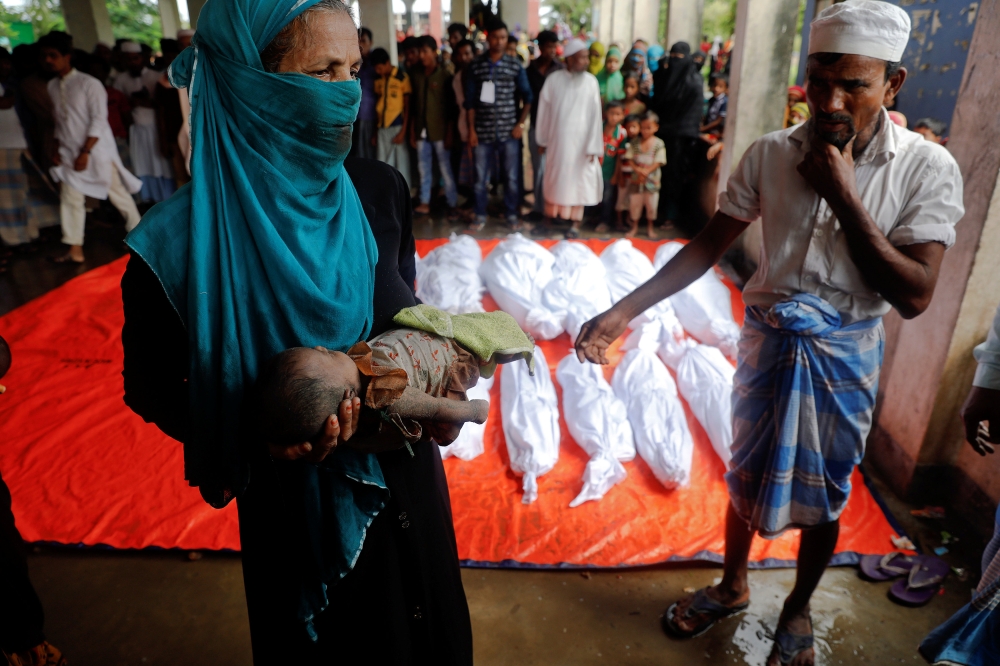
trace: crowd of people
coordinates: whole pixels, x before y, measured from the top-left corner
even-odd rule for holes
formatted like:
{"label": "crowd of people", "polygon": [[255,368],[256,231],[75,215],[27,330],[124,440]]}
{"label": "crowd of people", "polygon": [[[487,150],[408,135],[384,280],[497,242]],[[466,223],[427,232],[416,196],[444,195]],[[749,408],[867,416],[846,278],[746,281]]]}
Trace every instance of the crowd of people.
{"label": "crowd of people", "polygon": [[61,224],[63,241],[70,249],[54,261],[82,263],[86,214],[106,199],[121,215],[130,231],[140,221],[140,209],[169,198],[178,187],[189,180],[186,158],[187,137],[183,96],[168,81],[167,69],[176,56],[192,42],[193,30],[180,30],[176,39],[161,39],[158,54],[150,46],[123,39],[110,46],[98,43],[91,53],[75,48],[71,34],[52,30],[33,44],[21,44],[11,52],[0,48],[0,146],[5,187],[0,190],[0,238],[5,246],[29,248],[41,228]]}
{"label": "crowd of people", "polygon": [[[575,39],[563,41],[552,31],[542,31],[527,45],[498,20],[493,20],[474,36],[463,23],[449,26],[447,40],[440,44],[431,36],[407,37],[398,43],[399,65],[393,65],[388,51],[373,46],[369,29],[360,28],[362,102],[354,133],[353,154],[375,157],[399,169],[418,202],[416,214],[430,214],[438,191],[449,220],[464,220],[474,232],[486,226],[490,190],[497,184],[503,189],[503,216],[510,230],[535,228],[539,234],[550,234],[561,219],[568,237],[577,237],[586,216],[602,234],[615,229],[633,237],[644,218],[648,235],[655,239],[658,227],[682,226],[689,234],[697,231],[712,211],[701,211],[693,193],[708,164],[721,150],[727,105],[728,51],[721,43],[706,42],[693,54],[690,45],[679,41],[665,54],[663,48],[638,38],[629,48]],[[559,94],[545,94],[546,86],[560,88]],[[457,204],[464,195],[464,211]]]}

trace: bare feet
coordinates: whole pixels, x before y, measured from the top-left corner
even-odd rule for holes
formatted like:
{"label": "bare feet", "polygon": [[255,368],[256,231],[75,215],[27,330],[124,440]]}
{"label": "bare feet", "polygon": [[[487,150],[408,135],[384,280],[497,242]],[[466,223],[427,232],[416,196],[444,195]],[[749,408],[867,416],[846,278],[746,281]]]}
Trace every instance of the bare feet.
{"label": "bare feet", "polygon": [[658,239],[658,236],[653,226],[649,225],[647,231],[649,239],[654,240]]}
{"label": "bare feet", "polygon": [[414,213],[421,215],[428,215],[430,212],[430,208],[429,204],[422,203],[414,209]]}
{"label": "bare feet", "polygon": [[83,253],[82,246],[70,246],[69,251],[64,255],[50,259],[55,263],[75,263],[79,264],[84,262],[85,258]]}
{"label": "bare feet", "polygon": [[[674,623],[679,630],[687,633],[696,631],[713,619],[704,614],[697,614],[690,618],[684,616],[694,599],[694,593],[679,601],[676,610]],[[721,586],[713,586],[706,589],[706,593],[711,599],[726,607],[734,607],[748,603],[750,594],[748,587],[740,594],[734,594],[730,592],[721,590]]]}
{"label": "bare feet", "polygon": [[[801,642],[807,636],[811,638],[813,629],[808,607],[799,613],[788,618],[784,617],[784,610],[780,619],[776,633],[790,634]],[[790,661],[781,662],[781,652],[777,640],[766,662],[766,666],[815,666],[815,652],[813,647],[806,647],[797,652],[792,644],[787,645],[792,650],[791,654],[786,654],[785,657],[792,657]],[[795,643],[794,637],[790,643]]]}

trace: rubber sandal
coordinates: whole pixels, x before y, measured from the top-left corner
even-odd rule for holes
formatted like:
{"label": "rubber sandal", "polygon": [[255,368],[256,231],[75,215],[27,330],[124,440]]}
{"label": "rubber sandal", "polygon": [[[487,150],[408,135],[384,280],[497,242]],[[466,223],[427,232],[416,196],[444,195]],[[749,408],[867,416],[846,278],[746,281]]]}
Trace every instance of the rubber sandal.
{"label": "rubber sandal", "polygon": [[882,581],[891,580],[909,574],[916,563],[917,557],[898,552],[893,552],[883,556],[875,555],[866,555],[861,558],[859,572],[862,578],[871,581]]}
{"label": "rubber sandal", "polygon": [[661,618],[661,626],[665,633],[676,638],[682,639],[693,638],[704,634],[720,620],[742,612],[749,606],[749,601],[733,607],[724,606],[707,596],[707,587],[696,591],[691,603],[684,614],[685,619],[690,619],[698,615],[707,615],[710,621],[690,632],[681,629],[675,624],[676,610],[679,602],[675,602],[666,610]]}
{"label": "rubber sandal", "polygon": [[792,633],[786,629],[777,629],[772,635],[770,631],[765,631],[765,636],[774,641],[772,652],[776,651],[778,655],[780,663],[784,665],[791,664],[793,660],[803,652],[814,648],[814,637],[813,633],[805,635],[796,634]]}
{"label": "rubber sandal", "polygon": [[565,232],[565,239],[577,239],[581,236],[579,230],[573,229],[572,227]]}
{"label": "rubber sandal", "polygon": [[902,605],[913,607],[921,607],[930,602],[940,589],[942,581],[946,578],[951,569],[948,563],[941,559],[933,556],[923,555],[917,557],[914,565],[906,579],[897,581],[889,590],[890,599]]}

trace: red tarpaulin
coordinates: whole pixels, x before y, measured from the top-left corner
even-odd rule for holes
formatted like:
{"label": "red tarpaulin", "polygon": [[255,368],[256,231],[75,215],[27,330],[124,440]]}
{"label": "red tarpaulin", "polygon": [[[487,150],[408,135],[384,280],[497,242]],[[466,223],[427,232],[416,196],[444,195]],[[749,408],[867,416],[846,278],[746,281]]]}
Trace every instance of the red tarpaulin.
{"label": "red tarpaulin", "polygon": [[[0,318],[0,333],[11,345],[15,364],[4,379],[9,391],[0,398],[0,472],[10,488],[17,524],[26,540],[130,548],[239,549],[236,505],[217,512],[184,482],[182,447],[134,414],[122,403],[120,331],[123,323],[119,284],[126,262],[124,258],[86,274]],[[699,423],[687,412],[695,447],[690,488],[666,491],[640,458],[625,465],[629,477],[600,500],[571,509],[567,506],[580,490],[587,457],[563,428],[559,463],[539,480],[539,499],[532,505],[521,504],[521,481],[511,473],[500,422],[499,382],[494,385],[491,412],[485,435],[485,453],[473,461],[446,460],[460,558],[480,564],[609,566],[642,565],[687,558],[719,560],[724,546],[724,517],[727,501],[722,466]],[[842,519],[837,562],[852,563],[855,553],[882,553],[892,549],[889,537],[894,530],[857,471],[852,496]],[[773,541],[756,540],[751,560],[766,566],[793,561],[799,539],[794,532]],[[571,343],[566,335],[541,343],[553,374],[559,361],[570,351]],[[421,256],[446,240],[417,241]],[[657,243],[634,240],[636,247],[652,257]],[[733,290],[734,310],[742,321],[742,307],[738,292]],[[609,242],[592,240],[586,243],[599,253]],[[499,241],[480,241],[485,255]],[[607,378],[620,356],[614,346]],[[496,307],[487,294],[486,309]]]}

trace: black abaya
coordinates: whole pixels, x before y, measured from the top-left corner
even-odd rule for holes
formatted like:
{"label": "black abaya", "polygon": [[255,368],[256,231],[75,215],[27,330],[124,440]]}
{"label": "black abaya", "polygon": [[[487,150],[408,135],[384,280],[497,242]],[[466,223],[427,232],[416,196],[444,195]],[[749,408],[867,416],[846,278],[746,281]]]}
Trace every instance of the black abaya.
{"label": "black abaya", "polygon": [[[405,450],[379,454],[379,460],[391,500],[369,526],[362,551],[352,571],[328,591],[330,606],[313,621],[318,640],[310,641],[302,624],[283,609],[293,608],[298,597],[296,565],[301,559],[289,537],[273,463],[264,449],[250,453],[250,483],[238,500],[243,568],[255,664],[472,664],[471,622],[460,573],[446,479],[437,445],[422,441],[411,455]],[[122,335],[125,352],[125,401],[133,410],[174,438],[182,441],[187,431],[187,335],[154,274],[142,260],[133,254],[121,283],[126,320]],[[415,267],[409,191],[397,170],[374,160],[348,158],[344,166],[355,185],[378,246],[372,337],[390,329],[395,312],[416,303],[414,292]]]}

